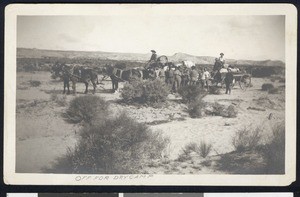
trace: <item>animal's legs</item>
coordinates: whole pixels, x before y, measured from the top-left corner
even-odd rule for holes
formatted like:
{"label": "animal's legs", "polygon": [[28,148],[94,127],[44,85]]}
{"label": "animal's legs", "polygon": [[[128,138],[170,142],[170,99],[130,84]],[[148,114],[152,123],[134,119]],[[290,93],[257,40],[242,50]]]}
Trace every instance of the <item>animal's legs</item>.
{"label": "animal's legs", "polygon": [[83,93],[87,94],[88,92],[88,82],[84,82],[86,87],[85,92]]}
{"label": "animal's legs", "polygon": [[96,82],[93,82],[93,94],[95,94],[97,85],[96,86]]}
{"label": "animal's legs", "polygon": [[76,81],[74,80],[72,80],[72,84],[73,94],[74,94],[78,93],[76,91]]}
{"label": "animal's legs", "polygon": [[65,94],[66,84],[65,80],[64,83],[63,94]]}

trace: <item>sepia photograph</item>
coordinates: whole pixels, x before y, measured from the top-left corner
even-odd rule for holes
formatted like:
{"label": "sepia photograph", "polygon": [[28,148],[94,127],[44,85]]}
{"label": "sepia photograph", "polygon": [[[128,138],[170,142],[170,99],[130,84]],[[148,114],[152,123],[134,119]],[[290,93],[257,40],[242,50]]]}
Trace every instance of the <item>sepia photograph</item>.
{"label": "sepia photograph", "polygon": [[[69,5],[12,5],[6,9],[5,44],[5,141],[4,172],[9,183],[32,183],[31,174],[50,181],[45,183],[53,184],[54,178],[63,175],[66,180],[70,175],[76,184],[109,184],[114,181],[119,184],[139,184],[141,180],[155,184],[178,184],[182,176],[187,184],[215,183],[198,181],[202,176],[224,175],[225,179],[219,179],[216,184],[230,184],[225,177],[232,175],[241,175],[241,180],[247,182],[242,175],[261,175],[262,184],[290,184],[295,176],[296,112],[296,9],[290,5],[282,4],[244,5],[245,11],[237,10],[238,5],[171,5],[152,4],[144,5],[133,4],[107,5]],[[165,177],[165,181],[155,182],[160,176]],[[268,178],[275,180],[268,183]]]}

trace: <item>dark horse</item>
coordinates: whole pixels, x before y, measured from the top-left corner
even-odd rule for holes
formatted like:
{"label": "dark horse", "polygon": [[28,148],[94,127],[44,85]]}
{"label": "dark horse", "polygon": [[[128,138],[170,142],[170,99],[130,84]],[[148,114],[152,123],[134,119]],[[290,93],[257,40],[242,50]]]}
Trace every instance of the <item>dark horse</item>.
{"label": "dark horse", "polygon": [[76,84],[77,82],[81,82],[85,84],[86,88],[84,93],[87,94],[88,92],[88,86],[90,81],[93,85],[93,94],[95,93],[98,82],[98,76],[97,72],[90,68],[84,68],[80,66],[74,65],[59,64],[55,64],[52,68],[52,74],[53,78],[57,77],[61,77],[63,80],[64,84],[64,88],[63,92],[64,94],[67,87],[68,92],[67,90],[68,95],[70,93],[69,86],[71,80],[72,84],[73,93],[76,94]]}
{"label": "dark horse", "polygon": [[133,80],[140,79],[148,79],[150,75],[148,71],[144,69],[133,68],[131,69],[122,69],[117,67],[119,66],[115,65],[106,65],[102,70],[102,74],[110,77],[112,82],[112,88],[114,92],[118,91],[118,86],[119,82],[123,82],[127,81],[129,82]]}

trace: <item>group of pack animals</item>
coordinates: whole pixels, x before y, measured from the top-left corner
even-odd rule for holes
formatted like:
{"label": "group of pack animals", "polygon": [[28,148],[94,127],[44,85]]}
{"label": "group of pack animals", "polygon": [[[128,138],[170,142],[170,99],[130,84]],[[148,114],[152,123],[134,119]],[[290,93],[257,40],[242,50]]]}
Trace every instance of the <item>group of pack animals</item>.
{"label": "group of pack animals", "polygon": [[[97,84],[103,84],[102,81],[107,78],[110,77],[112,84],[112,88],[115,93],[118,89],[119,82],[130,81],[134,79],[153,79],[157,78],[155,68],[161,67],[170,68],[174,68],[178,66],[171,62],[166,62],[158,61],[153,63],[152,64],[144,67],[146,68],[137,68],[123,69],[117,66],[119,65],[107,64],[101,68],[91,68],[74,64],[57,63],[53,65],[51,70],[52,74],[52,78],[60,77],[63,81],[63,94],[65,94],[67,88],[67,94],[70,94],[70,81],[72,85],[73,94],[76,94],[76,84],[80,82],[85,84],[85,94],[88,93],[88,87],[91,82],[93,86],[93,95],[96,91]],[[98,74],[104,75],[103,77],[99,83]]]}

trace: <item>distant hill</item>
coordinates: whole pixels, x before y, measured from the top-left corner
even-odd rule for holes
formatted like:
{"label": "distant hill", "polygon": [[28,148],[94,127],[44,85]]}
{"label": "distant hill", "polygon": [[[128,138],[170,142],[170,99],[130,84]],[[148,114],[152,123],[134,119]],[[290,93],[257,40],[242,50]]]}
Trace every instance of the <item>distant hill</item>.
{"label": "distant hill", "polygon": [[[146,54],[132,53],[103,52],[99,51],[95,52],[91,51],[71,51],[51,50],[37,49],[21,48],[17,48],[17,58],[49,58],[53,57],[58,58],[71,58],[69,59],[78,58],[94,58],[106,60],[120,60],[131,61],[144,62],[148,61],[151,55],[150,53]],[[194,62],[197,64],[214,64],[215,60],[215,57],[207,56],[196,56],[188,54],[182,53],[176,53],[173,55],[168,57],[169,61],[175,62],[179,62],[185,60],[189,60]],[[277,60],[276,61],[270,60],[259,61],[249,60],[242,60],[226,59],[228,64],[246,65],[261,66],[279,66],[284,67],[285,63],[281,61]]]}

